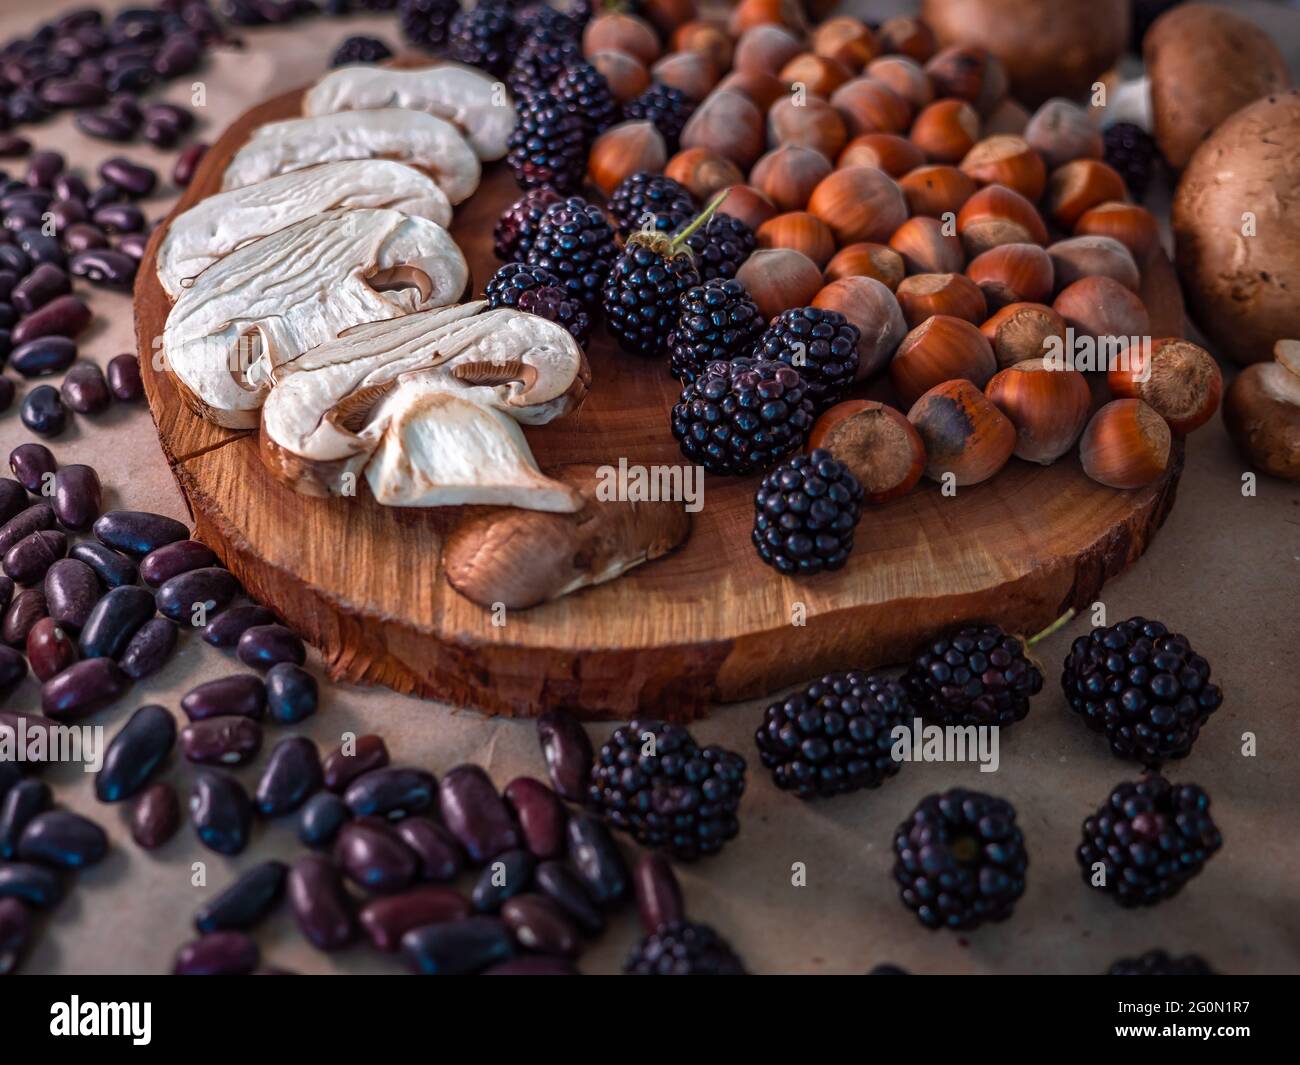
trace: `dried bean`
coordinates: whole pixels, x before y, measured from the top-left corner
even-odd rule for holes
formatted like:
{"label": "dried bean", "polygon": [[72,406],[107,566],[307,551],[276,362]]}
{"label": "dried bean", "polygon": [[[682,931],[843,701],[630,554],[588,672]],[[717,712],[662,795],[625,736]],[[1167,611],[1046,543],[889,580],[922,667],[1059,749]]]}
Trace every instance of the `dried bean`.
{"label": "dried bean", "polygon": [[565,863],[558,861],[546,861],[539,865],[534,875],[537,886],[550,898],[588,935],[598,935],[605,928],[605,917],[593,900],[582,880]]}
{"label": "dried bean", "polygon": [[25,278],[15,286],[9,300],[17,310],[24,314],[30,314],[54,299],[71,293],[71,285],[67,273],[55,265],[48,263],[41,263]]}
{"label": "dried bean", "polygon": [[34,494],[41,494],[59,466],[52,452],[42,444],[29,442],[16,447],[9,453],[9,466],[18,482],[28,491]]}
{"label": "dried bean", "polygon": [[22,862],[0,863],[0,899],[15,898],[39,909],[49,909],[57,905],[63,894],[62,884],[57,874],[45,866]]}
{"label": "dried bean", "polygon": [[679,883],[667,859],[661,854],[654,852],[645,852],[639,858],[634,869],[635,893],[638,911],[644,932],[649,935],[663,925],[682,920],[685,915],[684,903]]}
{"label": "dried bean", "polygon": [[608,907],[618,902],[627,894],[629,876],[625,861],[613,837],[602,822],[589,815],[581,815],[570,820],[568,826],[569,856],[578,874],[594,900],[600,905]]}
{"label": "dried bean", "polygon": [[57,389],[49,385],[41,385],[35,388],[24,397],[20,410],[20,418],[24,426],[37,435],[52,437],[59,435],[66,426],[67,413]]}
{"label": "dried bean", "polygon": [[351,817],[351,813],[342,799],[333,793],[326,791],[311,796],[301,808],[298,821],[298,838],[304,844],[311,847],[322,847],[332,842],[342,825]]}
{"label": "dried bean", "polygon": [[260,960],[259,948],[251,938],[239,932],[215,932],[183,945],[178,951],[173,964],[173,974],[180,976],[231,975],[249,975],[256,969]]}
{"label": "dried bean", "polygon": [[107,95],[103,87],[92,82],[73,79],[56,79],[45,83],[40,90],[40,97],[43,102],[59,108],[96,106],[104,102]]}
{"label": "dried bean", "polygon": [[[120,250],[100,248],[75,253],[69,261],[69,270],[72,275],[83,278],[93,283],[129,291],[134,283],[138,263],[136,259]],[[115,208],[103,208],[101,213]]]}
{"label": "dried bean", "polygon": [[26,652],[32,671],[38,679],[44,682],[59,674],[76,662],[78,657],[76,645],[60,625],[49,616],[37,621],[29,631],[26,641]]}
{"label": "dried bean", "polygon": [[271,752],[257,786],[255,797],[258,810],[265,817],[272,818],[285,815],[299,808],[308,797],[322,788],[323,778],[319,753],[315,743],[304,737],[289,737],[278,742]]}
{"label": "dried bean", "polygon": [[484,970],[480,975],[534,976],[580,975],[570,962],[564,959],[537,955],[527,955],[518,957],[499,963]]}
{"label": "dried bean", "polygon": [[105,750],[102,765],[95,779],[95,794],[101,802],[114,803],[130,798],[139,792],[166,758],[176,741],[177,731],[173,715],[161,705],[146,705],[137,709],[110,742]]}
{"label": "dried bean", "polygon": [[503,853],[491,860],[479,875],[471,892],[471,898],[474,908],[480,912],[497,912],[506,900],[524,891],[532,885],[537,862],[530,852],[518,849]]}
{"label": "dried bean", "polygon": [[83,562],[90,567],[104,584],[111,588],[132,584],[136,581],[136,565],[130,558],[102,544],[91,541],[83,541],[74,545],[69,552],[70,557]]}
{"label": "dried bean", "polygon": [[151,552],[142,559],[139,568],[139,574],[142,581],[152,587],[157,587],[173,577],[194,570],[215,565],[217,560],[215,554],[205,545],[198,541],[186,539],[170,543]]}
{"label": "dried bean", "polygon": [[89,195],[89,190],[85,182],[81,177],[74,173],[64,172],[55,179],[52,189],[55,196],[62,200],[72,201],[83,203]]}
{"label": "dried bean", "polygon": [[67,547],[67,536],[58,530],[43,530],[31,534],[16,544],[4,555],[2,564],[5,574],[17,583],[23,585],[31,585],[43,581],[46,573],[54,562],[66,555]]}
{"label": "dried bean", "polygon": [[14,582],[9,578],[0,574],[0,614],[3,614],[8,608],[13,597],[14,589]]}
{"label": "dried bean", "polygon": [[44,336],[16,346],[10,356],[10,364],[17,372],[28,378],[51,375],[64,371],[73,363],[77,355],[77,345],[73,340],[62,336]]}
{"label": "dried bean", "polygon": [[180,825],[181,816],[179,800],[175,789],[171,783],[163,781],[151,785],[139,794],[132,803],[129,813],[130,830],[133,840],[143,849],[152,850],[162,846],[175,834]]}
{"label": "dried bean", "polygon": [[111,397],[104,375],[96,364],[82,361],[74,363],[67,372],[60,387],[61,395],[65,405],[75,412],[81,414],[99,414],[109,406]]}
{"label": "dried bean", "polygon": [[53,505],[56,517],[63,526],[72,531],[83,532],[89,530],[100,512],[102,501],[102,489],[98,475],[92,467],[82,464],[70,464],[59,469],[55,475]]}
{"label": "dried bean", "polygon": [[125,692],[131,682],[111,658],[90,658],[76,663],[45,683],[42,688],[42,709],[46,716],[60,720],[73,720],[90,714],[113,702]]}
{"label": "dried bean", "polygon": [[154,146],[165,149],[171,148],[179,141],[181,133],[175,126],[168,122],[156,120],[148,120],[145,124],[142,132],[144,139]]}
{"label": "dried bean", "polygon": [[111,590],[95,604],[81,631],[79,642],[79,649],[83,657],[89,659],[104,657],[115,659],[121,655],[132,637],[155,612],[154,598],[147,589],[136,586],[122,586]]}
{"label": "dried bean", "polygon": [[355,816],[376,816],[396,820],[411,814],[422,812],[432,806],[437,785],[432,774],[415,768],[390,767],[371,771],[355,779],[346,789],[343,799]]}
{"label": "dried bean", "polygon": [[58,336],[76,338],[91,322],[91,311],[85,302],[74,294],[55,298],[31,314],[25,316],[11,332],[11,340],[14,345],[20,345],[28,341],[47,336]]}
{"label": "dried bean", "polygon": [[[0,697],[6,696],[24,680],[28,670],[27,661],[21,653],[7,646],[0,646]],[[3,767],[10,763],[0,762],[0,777],[6,772]],[[3,795],[3,787],[0,787],[0,795]]]}
{"label": "dried bean", "polygon": [[47,189],[51,187],[55,178],[65,169],[65,159],[60,152],[49,150],[42,150],[32,154],[29,159],[25,179],[29,186]]}
{"label": "dried bean", "polygon": [[329,860],[321,856],[309,854],[298,859],[288,873],[287,892],[297,925],[306,939],[323,952],[343,948],[355,939],[357,930],[351,904],[338,873]]}
{"label": "dried bean", "polygon": [[405,890],[415,881],[418,867],[417,858],[383,820],[365,817],[345,823],[340,829],[333,851],[335,861],[347,877],[364,890],[374,893],[387,894]]}
{"label": "dried bean", "polygon": [[114,357],[107,365],[107,377],[110,389],[117,400],[124,402],[130,402],[143,398],[144,390],[137,357],[131,354],[123,354]]}
{"label": "dried bean", "polygon": [[237,646],[236,656],[246,665],[261,670],[266,670],[277,664],[287,662],[299,666],[305,662],[306,654],[302,640],[286,627],[278,624],[250,627],[241,636]]}
{"label": "dried bean", "polygon": [[240,591],[239,581],[228,570],[211,566],[185,572],[169,579],[158,588],[156,595],[158,611],[178,623],[205,624],[208,615],[224,608]]}
{"label": "dried bean", "polygon": [[51,529],[55,523],[55,516],[53,508],[49,503],[42,502],[31,506],[17,514],[0,528],[0,553],[5,553],[16,544],[34,532]]}
{"label": "dried bean", "polygon": [[247,846],[253,813],[252,803],[242,785],[231,776],[208,769],[195,775],[189,802],[191,818],[200,842],[213,851],[227,855],[239,854]]}
{"label": "dried bean", "polygon": [[6,975],[14,972],[33,939],[34,924],[27,906],[17,899],[12,897],[0,899],[0,975]]}
{"label": "dried bean", "polygon": [[32,588],[23,590],[14,596],[5,613],[1,633],[5,642],[13,647],[23,647],[31,630],[38,620],[48,615],[46,599],[43,589]]}
{"label": "dried bean", "polygon": [[166,544],[188,538],[189,530],[183,523],[161,515],[147,512],[118,510],[105,513],[94,523],[93,530],[96,537],[107,546],[137,556],[143,556]]}
{"label": "dried bean", "polygon": [[244,631],[254,626],[275,623],[275,615],[265,608],[257,605],[243,605],[229,608],[219,613],[205,626],[200,635],[205,642],[220,648],[231,648],[236,646]]}
{"label": "dried bean", "polygon": [[[12,405],[16,390],[13,380],[0,374],[0,412],[8,410]],[[0,363],[4,362],[3,357],[7,349],[7,335],[4,330],[0,330]]]}
{"label": "dried bean", "polygon": [[504,797],[513,811],[526,846],[539,859],[555,858],[563,854],[565,843],[564,827],[567,814],[563,805],[554,791],[533,778],[521,777],[512,781],[504,790]]}
{"label": "dried bean", "polygon": [[48,785],[38,779],[28,778],[9,789],[0,806],[0,860],[9,861],[15,858],[23,831],[31,820],[51,805],[52,793]]}
{"label": "dried bean", "polygon": [[78,112],[74,117],[74,123],[77,129],[88,136],[98,139],[116,142],[127,142],[134,138],[136,125],[115,114],[106,111],[84,110]]}
{"label": "dried bean", "polygon": [[129,256],[137,265],[144,255],[147,248],[149,237],[148,233],[134,233],[122,235],[118,238],[115,245],[116,250]]}
{"label": "dried bean", "polygon": [[[125,191],[112,184],[105,184],[97,188],[85,200],[87,208],[92,212],[102,206],[109,203],[121,202],[125,197]],[[133,130],[139,122],[117,111],[113,111],[116,115],[124,121],[131,123]]]}
{"label": "dried bean", "polygon": [[[94,212],[91,219],[93,223],[108,234],[140,232],[144,227],[145,221],[144,215],[138,207],[128,203],[105,205]],[[133,273],[134,264],[132,263],[131,268]]]}
{"label": "dried bean", "polygon": [[222,715],[235,715],[258,719],[263,715],[266,703],[266,688],[261,678],[253,674],[236,674],[201,683],[193,688],[182,697],[181,708],[190,720],[195,721]]}
{"label": "dried bean", "polygon": [[0,157],[12,158],[26,156],[31,151],[31,143],[26,139],[15,134],[2,134],[0,138]]}
{"label": "dried bean", "polygon": [[362,775],[387,766],[389,762],[389,753],[381,736],[374,734],[364,734],[351,740],[326,756],[323,763],[325,787],[337,793],[343,793],[353,781]]}
{"label": "dried bean", "polygon": [[192,181],[199,164],[207,150],[208,146],[200,141],[190,145],[182,151],[176,162],[172,176],[173,183],[180,188],[186,188]]}
{"label": "dried bean", "polygon": [[537,722],[538,736],[553,786],[561,796],[575,802],[584,802],[593,762],[593,752],[590,738],[579,722],[565,710],[551,710],[541,715]]}
{"label": "dried bean", "polygon": [[572,922],[554,902],[545,896],[536,894],[522,894],[507,900],[501,909],[501,917],[513,934],[516,942],[524,949],[552,956],[575,957],[579,949],[578,933]]}
{"label": "dried bean", "polygon": [[210,901],[201,906],[195,915],[194,926],[201,933],[228,931],[244,931],[252,928],[276,907],[283,897],[288,868],[284,862],[269,860],[252,867],[242,874]]}
{"label": "dried bean", "polygon": [[88,219],[87,211],[83,203],[78,200],[57,199],[51,205],[48,211],[49,218],[53,222],[55,233],[62,235],[67,228],[73,225],[83,223]]}
{"label": "dried bean", "polygon": [[97,171],[104,181],[109,182],[124,190],[129,194],[137,198],[147,196],[154,190],[157,180],[157,175],[151,168],[137,164],[123,157],[114,157],[102,163]]}
{"label": "dried bean", "polygon": [[62,232],[64,242],[70,252],[74,254],[98,248],[104,248],[108,246],[107,236],[97,227],[88,223],[75,223]]}
{"label": "dried bean", "polygon": [[164,666],[176,647],[178,639],[178,627],[164,618],[152,618],[144,623],[132,638],[118,660],[123,671],[130,679],[138,681],[154,674]]}
{"label": "dried bean", "polygon": [[218,716],[191,722],[180,731],[179,744],[184,757],[191,762],[210,765],[242,765],[256,756],[262,745],[262,728],[256,720],[240,716]]}
{"label": "dried bean", "polygon": [[273,666],[266,675],[267,706],[270,717],[279,724],[296,724],[315,714],[319,703],[318,685],[314,677],[299,666],[286,662],[282,662]]}
{"label": "dried bean", "polygon": [[457,840],[441,825],[427,817],[415,816],[402,819],[394,826],[397,834],[419,860],[419,879],[443,882],[453,880],[463,868],[465,859],[464,854]]}
{"label": "dried bean", "polygon": [[375,948],[387,952],[394,952],[400,947],[402,937],[414,928],[459,921],[469,917],[472,911],[468,900],[456,890],[446,887],[425,886],[415,888],[398,894],[373,899],[363,906],[358,915],[361,926]]}
{"label": "dried bean", "polygon": [[402,936],[401,950],[409,966],[417,973],[425,975],[461,975],[474,973],[512,957],[515,952],[514,943],[504,922],[492,917],[471,917],[464,920],[415,928]]}
{"label": "dried bean", "polygon": [[0,268],[24,276],[29,273],[32,267],[31,259],[19,248],[11,244],[0,243]]}
{"label": "dried bean", "polygon": [[465,764],[454,768],[445,775],[438,789],[443,821],[460,842],[474,863],[482,863],[504,852],[521,847],[521,837],[508,808],[485,771],[477,765]]}
{"label": "dried bean", "polygon": [[70,870],[80,869],[96,864],[104,858],[108,848],[107,835],[101,827],[88,819],[70,811],[54,810],[38,814],[24,828],[18,844],[18,857],[22,860],[35,861]]}
{"label": "dried bean", "polygon": [[[58,239],[34,225],[30,227],[19,229],[16,234],[15,243],[35,263],[49,263],[62,267],[66,262],[66,255]],[[84,326],[74,327],[78,333]],[[73,299],[76,297],[59,297],[63,299]]]}
{"label": "dried bean", "polygon": [[169,79],[187,74],[197,69],[201,61],[202,53],[193,38],[182,35],[175,35],[168,38],[153,59],[153,70],[160,77]]}
{"label": "dried bean", "polygon": [[17,481],[9,478],[0,478],[0,526],[6,523],[19,512],[28,508],[31,504],[26,491]]}

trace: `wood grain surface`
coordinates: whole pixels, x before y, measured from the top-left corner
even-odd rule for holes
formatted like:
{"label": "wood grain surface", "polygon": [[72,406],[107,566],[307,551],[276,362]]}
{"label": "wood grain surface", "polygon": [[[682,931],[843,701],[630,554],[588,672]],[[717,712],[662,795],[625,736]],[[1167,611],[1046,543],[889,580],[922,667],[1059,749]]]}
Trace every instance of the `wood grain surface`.
{"label": "wood grain surface", "polygon": [[[684,720],[703,715],[711,703],[753,697],[827,670],[898,662],[935,630],[963,620],[990,619],[1013,631],[1030,632],[1093,600],[1103,584],[1141,556],[1172,505],[1183,460],[1181,443],[1163,480],[1132,493],[1109,490],[1086,479],[1073,455],[1045,469],[1014,459],[996,478],[945,497],[927,480],[907,497],[864,512],[853,555],[844,571],[798,580],[782,577],[760,562],[749,540],[757,478],[705,478],[704,503],[684,548],[619,579],[494,623],[493,615],[449,588],[439,566],[440,543],[462,511],[381,508],[368,496],[322,500],[299,495],[269,475],[258,457],[255,434],[229,432],[191,414],[154,354],[169,308],[152,266],[166,223],[155,230],[135,288],[136,331],[148,401],[165,453],[192,512],[198,537],[213,547],[249,590],[319,648],[332,675],[513,716],[564,704],[588,716],[628,717],[643,712]],[[683,461],[667,423],[679,390],[661,363],[621,353],[602,329],[590,345],[593,390],[577,414],[525,433],[542,468],[568,463],[676,464]],[[477,194],[457,209],[452,231],[466,253],[477,292],[498,265],[491,252],[491,227],[518,191],[503,164],[490,164]],[[296,90],[251,109],[230,127],[209,152],[175,212],[217,191],[225,164],[256,126],[300,112]],[[1169,262],[1160,252],[1145,268],[1145,292],[1156,335],[1182,335],[1182,306]]]}

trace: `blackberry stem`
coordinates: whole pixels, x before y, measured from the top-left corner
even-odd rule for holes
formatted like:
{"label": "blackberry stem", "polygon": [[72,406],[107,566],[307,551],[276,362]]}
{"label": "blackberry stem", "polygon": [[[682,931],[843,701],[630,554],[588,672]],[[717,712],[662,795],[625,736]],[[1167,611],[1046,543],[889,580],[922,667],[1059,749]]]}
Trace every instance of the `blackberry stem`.
{"label": "blackberry stem", "polygon": [[1055,633],[1071,620],[1077,612],[1075,608],[1070,608],[1067,612],[1059,617],[1038,633],[1026,641],[1026,646],[1031,647]]}
{"label": "blackberry stem", "polygon": [[696,231],[706,224],[716,209],[727,196],[728,190],[724,189],[718,193],[702,212],[683,229],[673,236],[670,248],[672,253],[676,253]]}

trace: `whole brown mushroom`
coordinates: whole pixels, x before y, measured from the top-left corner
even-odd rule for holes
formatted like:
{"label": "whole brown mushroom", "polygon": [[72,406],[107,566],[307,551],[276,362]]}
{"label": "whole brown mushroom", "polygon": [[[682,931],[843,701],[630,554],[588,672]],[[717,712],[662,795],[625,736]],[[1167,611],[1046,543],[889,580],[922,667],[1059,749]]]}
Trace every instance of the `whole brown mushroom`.
{"label": "whole brown mushroom", "polygon": [[1292,481],[1300,481],[1300,340],[1282,340],[1276,345],[1273,362],[1259,362],[1246,367],[1229,386],[1223,405],[1223,418],[1229,433],[1241,454],[1254,466],[1266,473]]}

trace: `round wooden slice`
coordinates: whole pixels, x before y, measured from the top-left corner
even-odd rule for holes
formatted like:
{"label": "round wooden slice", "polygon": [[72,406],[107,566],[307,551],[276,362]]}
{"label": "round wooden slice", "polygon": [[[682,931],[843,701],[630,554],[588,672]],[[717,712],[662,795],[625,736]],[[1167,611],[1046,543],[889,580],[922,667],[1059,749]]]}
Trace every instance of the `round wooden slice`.
{"label": "round wooden slice", "polygon": [[[154,357],[169,306],[156,278],[153,259],[166,222],[154,232],[135,287],[137,337],[148,400],[168,460],[193,513],[197,536],[214,549],[250,592],[318,647],[335,679],[378,684],[496,713],[530,715],[560,704],[594,717],[646,714],[685,720],[704,714],[711,703],[758,696],[829,670],[872,667],[906,659],[921,640],[956,622],[988,618],[1012,631],[1031,632],[1094,600],[1103,583],[1141,556],[1172,504],[1183,458],[1179,444],[1167,477],[1143,490],[1116,492],[1087,480],[1074,456],[1044,468],[1015,459],[992,480],[945,497],[927,480],[906,498],[865,511],[847,568],[808,579],[786,579],[760,562],[750,541],[757,478],[708,477],[690,539],[679,551],[608,583],[502,618],[462,597],[445,582],[439,546],[466,508],[427,510],[382,508],[367,496],[324,500],[298,495],[262,467],[254,434],[223,431],[191,414]],[[589,347],[593,389],[577,414],[525,433],[543,469],[566,463],[673,465],[684,462],[667,424],[679,390],[662,363],[622,353],[601,330]],[[475,196],[457,209],[452,231],[470,263],[477,292],[496,268],[490,240],[496,218],[519,194],[504,164],[492,164]],[[176,212],[217,191],[224,167],[255,126],[300,113],[296,91],[257,106],[232,125],[208,153]],[[1168,261],[1161,254],[1147,266],[1147,298],[1158,335],[1181,335],[1181,303]]]}

